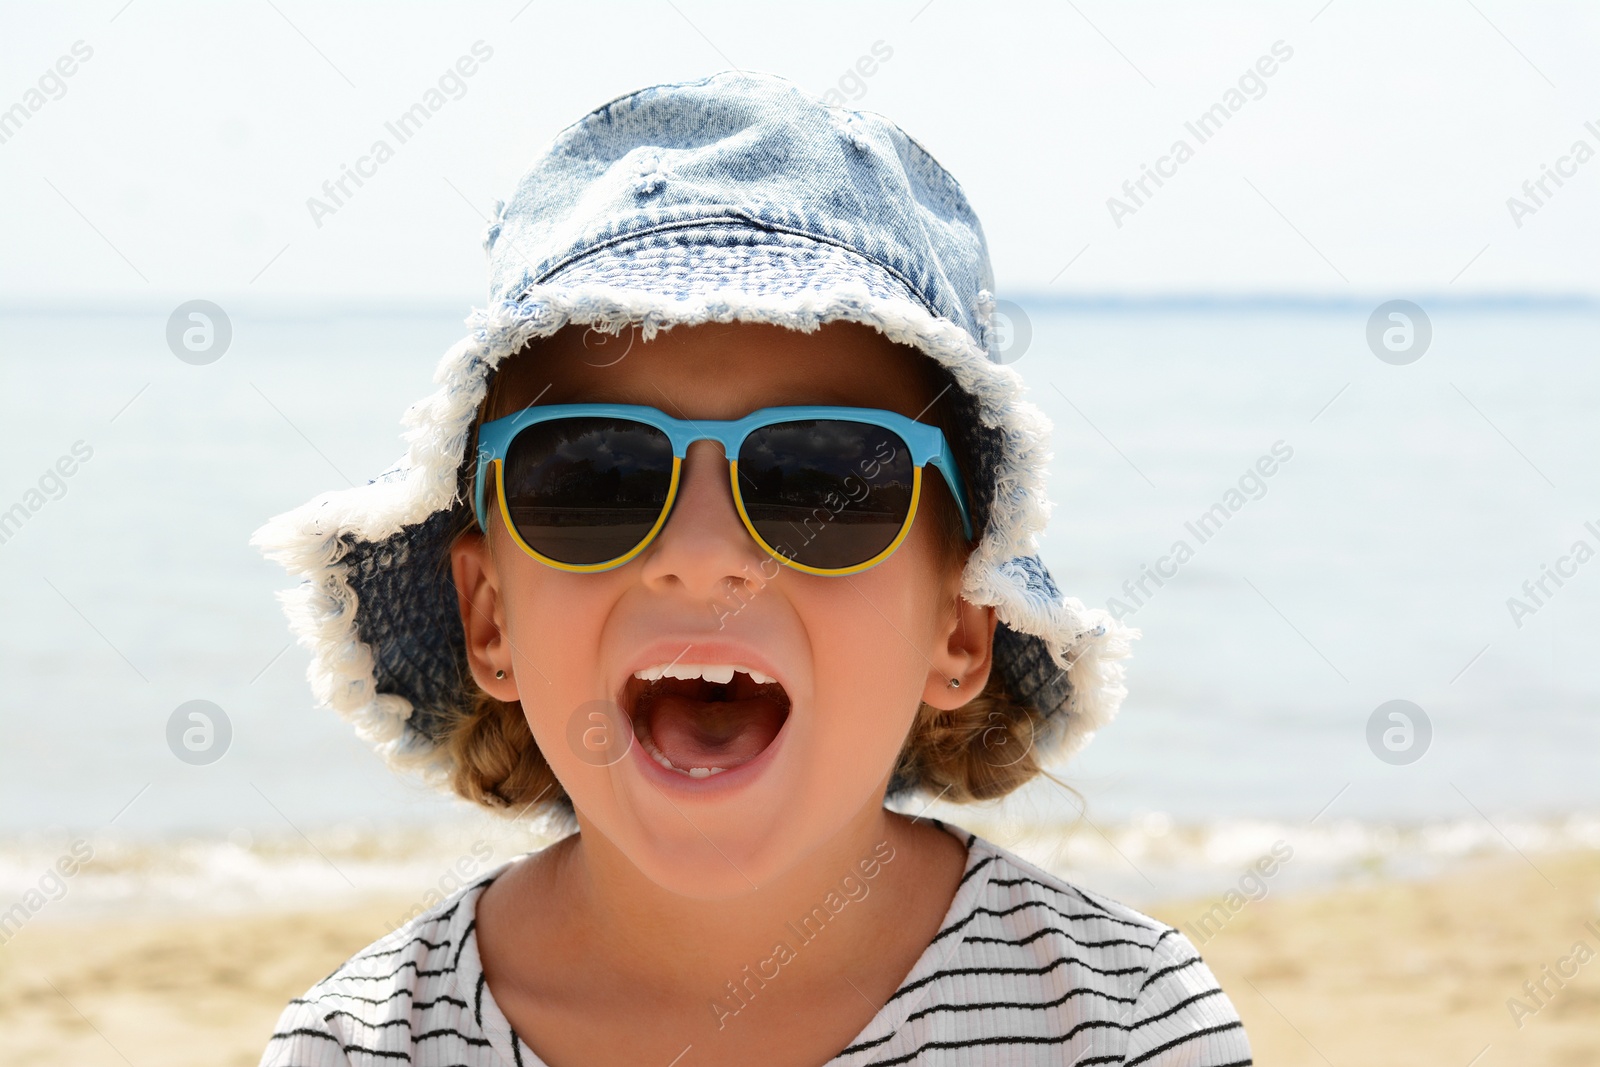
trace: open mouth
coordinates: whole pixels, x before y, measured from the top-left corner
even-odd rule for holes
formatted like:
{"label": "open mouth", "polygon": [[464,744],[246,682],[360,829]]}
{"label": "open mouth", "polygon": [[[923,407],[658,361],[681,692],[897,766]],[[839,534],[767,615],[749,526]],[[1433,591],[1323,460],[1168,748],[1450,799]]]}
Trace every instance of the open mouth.
{"label": "open mouth", "polygon": [[774,741],[790,711],[790,700],[781,683],[761,672],[739,664],[658,664],[635,672],[625,687],[623,703],[638,741],[649,756],[667,769],[694,778],[703,778],[727,771],[755,759]]}

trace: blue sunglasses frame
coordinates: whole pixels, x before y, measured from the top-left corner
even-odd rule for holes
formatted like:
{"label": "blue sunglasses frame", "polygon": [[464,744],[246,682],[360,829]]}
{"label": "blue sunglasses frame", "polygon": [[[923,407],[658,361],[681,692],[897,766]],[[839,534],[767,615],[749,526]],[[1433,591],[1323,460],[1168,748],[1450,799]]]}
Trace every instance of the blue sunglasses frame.
{"label": "blue sunglasses frame", "polygon": [[[492,466],[503,523],[517,544],[531,556],[557,569],[576,572],[597,572],[623,565],[645,549],[660,532],[675,503],[689,444],[703,439],[721,442],[728,462],[734,501],[746,530],[767,552],[786,565],[817,575],[842,575],[865,570],[892,555],[909,531],[918,509],[923,468],[931,463],[943,476],[957,504],[965,537],[971,542],[973,533],[968,494],[949,445],[939,428],[884,409],[817,405],[764,407],[735,420],[691,420],[675,418],[652,406],[602,403],[572,403],[530,407],[484,424],[479,428],[474,510],[480,530],[488,530],[486,490]],[[904,524],[892,543],[869,561],[846,568],[824,569],[804,565],[782,554],[761,537],[746,512],[738,482],[737,456],[746,438],[755,430],[783,423],[811,420],[838,420],[872,425],[896,434],[906,446],[914,467],[912,499]],[[674,459],[669,490],[655,525],[634,548],[619,558],[595,564],[566,564],[544,556],[525,542],[510,519],[504,484],[505,457],[515,437],[530,426],[571,417],[596,417],[632,420],[662,431],[671,443]]]}

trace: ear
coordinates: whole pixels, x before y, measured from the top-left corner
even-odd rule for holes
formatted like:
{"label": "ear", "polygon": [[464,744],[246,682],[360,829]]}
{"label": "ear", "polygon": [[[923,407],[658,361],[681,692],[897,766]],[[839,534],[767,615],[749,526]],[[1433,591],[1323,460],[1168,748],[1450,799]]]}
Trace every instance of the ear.
{"label": "ear", "polygon": [[[981,692],[987,684],[992,667],[993,636],[999,620],[992,606],[977,606],[958,596],[949,630],[930,660],[931,667],[922,698],[925,703],[942,710],[952,710],[963,706]],[[958,685],[950,685],[953,679]]]}
{"label": "ear", "polygon": [[[513,674],[512,649],[505,631],[505,613],[498,586],[499,582],[488,541],[479,530],[470,530],[458,537],[450,549],[452,571],[465,638],[469,666],[477,685],[496,699],[509,703],[520,699]],[[504,677],[496,678],[496,671],[504,671]]]}

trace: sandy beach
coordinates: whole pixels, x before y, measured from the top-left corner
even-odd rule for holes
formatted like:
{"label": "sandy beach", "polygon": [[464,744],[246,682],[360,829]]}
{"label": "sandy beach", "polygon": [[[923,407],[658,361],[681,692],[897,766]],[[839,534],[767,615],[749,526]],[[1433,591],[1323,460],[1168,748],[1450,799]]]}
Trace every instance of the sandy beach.
{"label": "sandy beach", "polygon": [[[1515,856],[1466,862],[1429,881],[1360,884],[1278,895],[1247,904],[1200,947],[1245,1019],[1260,1064],[1317,1065],[1591,1065],[1600,1061],[1600,954],[1582,965],[1572,957],[1579,941],[1599,954],[1600,896],[1600,853],[1573,852],[1535,857],[1537,868]],[[359,907],[148,922],[81,920],[34,923],[0,950],[0,1063],[35,1067],[163,1064],[253,1066],[282,1005],[378,935],[411,905],[404,900],[374,897]],[[1191,899],[1149,909],[1180,928],[1206,913],[1216,901]],[[1529,997],[1522,983],[1542,981],[1548,993]],[[1511,997],[1530,1009],[1513,1017]]]}
{"label": "sandy beach", "polygon": [[[1426,1064],[1574,1066],[1600,1064],[1600,962],[1581,966],[1564,987],[1546,978],[1551,994],[1540,1008],[1523,992],[1523,982],[1543,980],[1542,966],[1554,968],[1582,940],[1600,957],[1600,938],[1584,924],[1600,927],[1600,853],[1536,856],[1537,871],[1516,856],[1461,865],[1442,878],[1416,883],[1391,883],[1273,898],[1249,905],[1200,948],[1247,1023],[1257,1064],[1383,1067]],[[1153,909],[1161,918],[1181,926],[1210,907],[1210,901]],[[1514,996],[1538,1010],[1515,1020],[1506,1004]]]}

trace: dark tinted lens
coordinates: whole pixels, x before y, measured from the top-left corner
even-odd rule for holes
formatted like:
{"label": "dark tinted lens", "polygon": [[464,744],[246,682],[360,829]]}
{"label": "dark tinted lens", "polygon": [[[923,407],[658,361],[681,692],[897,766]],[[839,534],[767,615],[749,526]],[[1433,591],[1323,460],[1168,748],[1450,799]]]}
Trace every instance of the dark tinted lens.
{"label": "dark tinted lens", "polygon": [[738,457],[740,495],[753,526],[772,549],[800,564],[823,569],[841,569],[867,562],[888,547],[900,531],[910,510],[915,470],[907,447],[896,433],[870,424],[839,420],[807,420],[773,425],[756,431],[745,440]]}
{"label": "dark tinted lens", "polygon": [[576,565],[598,564],[617,559],[637,547],[659,519],[670,489],[673,461],[671,445],[665,433],[648,425],[620,419],[582,417],[553,420],[527,427],[514,438],[506,455],[504,480],[508,510],[515,527],[528,546],[555,561]]}

